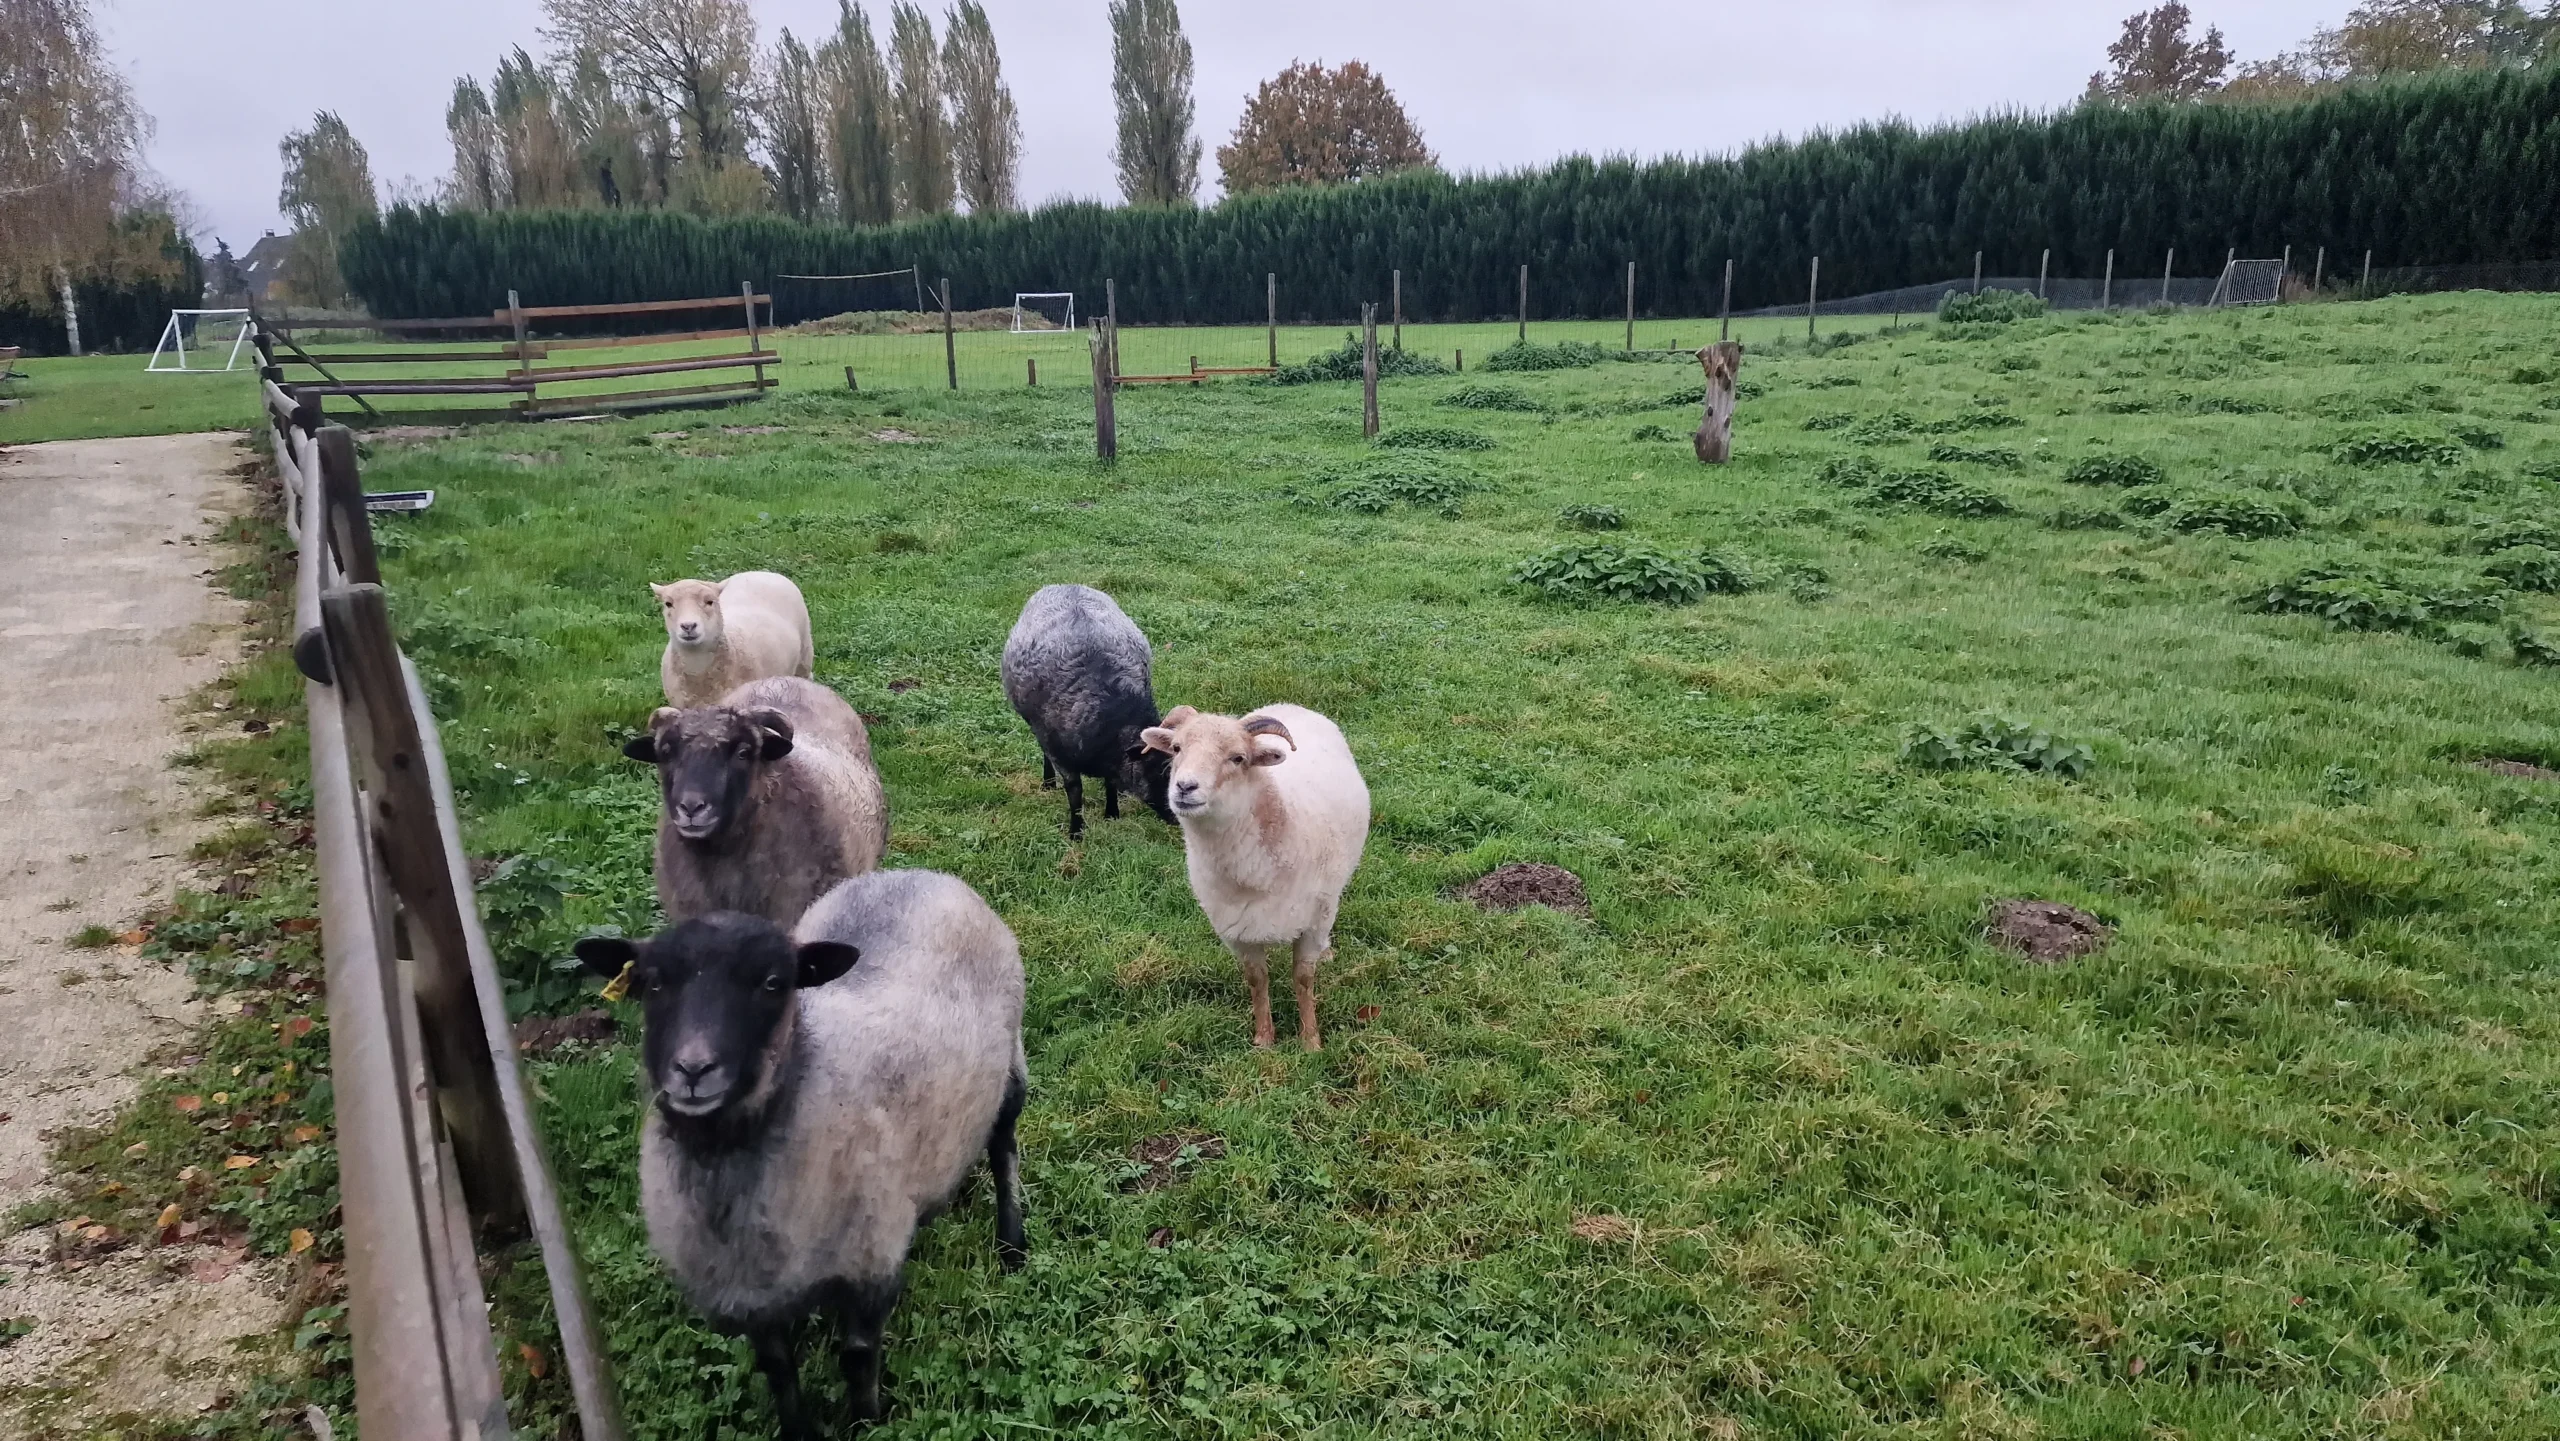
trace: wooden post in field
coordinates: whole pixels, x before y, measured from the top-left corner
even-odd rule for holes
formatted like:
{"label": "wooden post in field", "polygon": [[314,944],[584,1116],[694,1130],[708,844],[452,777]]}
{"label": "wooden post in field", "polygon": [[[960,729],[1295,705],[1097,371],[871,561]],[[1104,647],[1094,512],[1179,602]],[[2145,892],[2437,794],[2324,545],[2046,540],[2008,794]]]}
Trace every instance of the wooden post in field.
{"label": "wooden post in field", "polygon": [[2170,301],[2171,282],[2174,271],[2175,248],[2171,246],[2167,252],[2167,258],[2164,264],[2163,278],[2159,302],[2162,307],[2166,307]]}
{"label": "wooden post in field", "polygon": [[1116,388],[1117,378],[1122,374],[1121,359],[1118,349],[1118,331],[1116,297],[1116,279],[1106,278],[1106,334],[1109,347],[1110,372]]}
{"label": "wooden post in field", "polygon": [[1107,463],[1116,461],[1116,425],[1115,400],[1116,378],[1111,369],[1107,322],[1097,320],[1089,342],[1092,370],[1097,456],[1100,461]]}
{"label": "wooden post in field", "polygon": [[1268,355],[1267,364],[1273,371],[1277,370],[1276,326],[1276,272],[1267,272],[1266,277],[1266,302]]}
{"label": "wooden post in field", "polygon": [[1376,314],[1377,307],[1374,302],[1363,305],[1363,437],[1373,439],[1379,434],[1380,421],[1377,392],[1378,372],[1378,356]]}
{"label": "wooden post in field", "polygon": [[1720,310],[1720,343],[1730,339],[1730,323],[1735,261],[1729,257],[1724,268],[1722,298]]}
{"label": "wooden post in field", "polygon": [[854,367],[848,364],[844,369],[848,392],[858,392],[858,384]]}
{"label": "wooden post in field", "polygon": [[1731,455],[1731,428],[1736,396],[1736,379],[1744,347],[1728,340],[1696,352],[1705,372],[1704,408],[1700,427],[1692,438],[1699,462],[1717,466],[1728,462]]}
{"label": "wooden post in field", "polygon": [[2112,279],[2116,252],[2111,248],[2107,251],[2105,265],[2105,276],[2102,286],[2102,294],[2101,311],[2111,310],[2112,306]]}
{"label": "wooden post in field", "polygon": [[1634,348],[1635,299],[1636,263],[1632,260],[1627,263],[1626,276],[1626,299],[1625,303],[1626,321],[1625,350],[1632,355]]}
{"label": "wooden post in field", "polygon": [[2047,298],[2051,251],[2049,247],[2044,250],[2040,261],[2037,294],[2040,301]]}
{"label": "wooden post in field", "polygon": [[1975,252],[1972,288],[1972,293],[1976,295],[1980,294],[1982,286],[1983,268],[1983,252],[1979,249]]}
{"label": "wooden post in field", "polygon": [[1518,269],[1518,307],[1517,314],[1519,343],[1526,345],[1526,310],[1528,298],[1529,266],[1524,263]]}
{"label": "wooden post in field", "polygon": [[2276,295],[2274,303],[2283,304],[2285,300],[2284,291],[2285,283],[2290,277],[2290,261],[2292,246],[2288,244],[2283,247]]}
{"label": "wooden post in field", "polygon": [[2325,276],[2325,245],[2318,247],[2315,260],[2315,271],[2311,289],[2314,298],[2318,298]]}
{"label": "wooden post in field", "polygon": [[1038,387],[1037,364],[1036,357],[1026,357],[1027,377],[1027,386],[1033,388]]}
{"label": "wooden post in field", "polygon": [[940,297],[943,316],[946,345],[946,364],[948,388],[957,391],[956,360],[956,343],[953,318],[951,285],[947,276],[940,280]]}
{"label": "wooden post in field", "polygon": [[2369,247],[2364,253],[2362,269],[2359,285],[2359,298],[2370,298],[2370,280],[2372,265],[2372,252]]}
{"label": "wooden post in field", "polygon": [[1818,314],[1819,276],[1819,264],[1820,258],[1818,254],[1812,259],[1808,306],[1808,340],[1809,344],[1815,339],[1816,318]]}
{"label": "wooden post in field", "polygon": [[[748,349],[750,356],[761,352],[760,330],[758,325],[756,303],[752,279],[742,282],[742,293],[745,306]],[[753,367],[756,386],[760,392],[766,386],[765,367],[759,361]]]}
{"label": "wooden post in field", "polygon": [[1402,321],[1401,302],[1401,269],[1397,268],[1392,273],[1392,307],[1393,347],[1398,353],[1402,353],[1401,328]]}
{"label": "wooden post in field", "polygon": [[1453,350],[1455,372],[1463,374],[1463,348]]}
{"label": "wooden post in field", "polygon": [[527,326],[516,290],[508,291],[508,306],[514,340],[515,373],[509,377],[520,381],[530,377],[531,364],[527,339]]}

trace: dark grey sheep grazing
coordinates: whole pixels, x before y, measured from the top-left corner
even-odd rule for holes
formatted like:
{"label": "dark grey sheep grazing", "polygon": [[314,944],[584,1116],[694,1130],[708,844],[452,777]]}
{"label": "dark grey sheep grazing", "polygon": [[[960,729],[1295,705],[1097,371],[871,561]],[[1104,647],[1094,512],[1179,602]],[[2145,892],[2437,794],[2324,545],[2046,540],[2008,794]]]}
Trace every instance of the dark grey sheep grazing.
{"label": "dark grey sheep grazing", "polygon": [[673,923],[715,911],[743,911],[787,927],[839,880],[875,869],[885,849],[888,827],[886,802],[860,716],[832,690],[808,679],[775,676],[739,686],[718,705],[685,710],[663,707],[652,715],[649,732],[624,746],[625,755],[657,766],[664,799],[654,862],[659,904]]}
{"label": "dark grey sheep grazing", "polygon": [[1152,650],[1146,637],[1107,594],[1083,585],[1063,584],[1042,587],[1027,602],[1003,649],[1001,672],[1008,699],[1032,730],[1042,752],[1044,786],[1063,777],[1068,798],[1070,837],[1081,837],[1084,828],[1082,777],[1100,778],[1105,791],[1105,818],[1118,818],[1120,790],[1130,790],[1170,825],[1175,819],[1166,801],[1166,758],[1143,747],[1139,735],[1160,720],[1151,685]]}
{"label": "dark grey sheep grazing", "polygon": [[1026,1257],[1015,1128],[1028,1086],[1021,1032],[1025,977],[1014,935],[975,892],[954,877],[929,871],[886,871],[844,881],[813,906],[792,935],[757,917],[727,911],[696,918],[644,943],[590,937],[576,952],[599,975],[630,969],[645,1016],[642,1080],[651,1098],[639,1158],[641,1203],[652,1245],[690,1301],[717,1323],[750,1339],[787,1439],[816,1435],[801,1407],[794,1326],[823,1305],[839,1315],[842,1370],[856,1419],[881,1417],[881,1340],[916,1229],[948,1205],[982,1153],[994,1170],[999,1263],[1011,1271]]}

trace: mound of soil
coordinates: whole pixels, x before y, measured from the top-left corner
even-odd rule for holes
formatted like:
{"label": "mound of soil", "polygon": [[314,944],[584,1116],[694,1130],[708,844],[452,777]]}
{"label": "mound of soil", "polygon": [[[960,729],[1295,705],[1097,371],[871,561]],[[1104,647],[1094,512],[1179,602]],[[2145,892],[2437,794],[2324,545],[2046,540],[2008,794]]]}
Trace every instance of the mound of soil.
{"label": "mound of soil", "polygon": [[1121,1190],[1131,1193],[1144,1193],[1163,1189],[1183,1179],[1187,1163],[1177,1166],[1186,1147],[1195,1148],[1194,1160],[1222,1159],[1228,1152],[1224,1138],[1202,1132],[1186,1130],[1166,1133],[1142,1139],[1131,1148],[1129,1158],[1148,1169],[1123,1183]]}
{"label": "mound of soil", "polygon": [[2095,952],[2109,943],[2113,929],[2090,913],[2068,905],[2033,900],[2011,899],[1994,902],[1986,926],[1986,936],[1996,944],[2004,945],[2041,964],[2056,964]]}
{"label": "mound of soil", "polygon": [[2474,762],[2476,767],[2499,775],[2521,779],[2541,781],[2560,781],[2560,772],[2531,762],[2504,758],[2488,757]]}
{"label": "mound of soil", "polygon": [[1457,896],[1491,912],[1511,912],[1530,905],[1541,905],[1563,913],[1587,917],[1591,910],[1583,883],[1568,869],[1545,863],[1511,863],[1499,867],[1459,890]]}
{"label": "mound of soil", "polygon": [[613,1039],[618,1025],[611,1014],[600,1009],[589,1009],[562,1016],[550,1017],[538,1016],[525,1018],[516,1024],[515,1033],[519,1052],[529,1056],[543,1055],[568,1042],[599,1042]]}

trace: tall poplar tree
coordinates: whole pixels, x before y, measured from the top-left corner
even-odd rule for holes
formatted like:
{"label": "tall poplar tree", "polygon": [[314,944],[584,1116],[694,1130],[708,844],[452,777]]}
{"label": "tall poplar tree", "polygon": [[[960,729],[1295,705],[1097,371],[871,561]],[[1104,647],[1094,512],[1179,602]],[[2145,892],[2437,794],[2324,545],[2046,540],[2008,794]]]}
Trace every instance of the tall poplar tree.
{"label": "tall poplar tree", "polygon": [[1202,145],[1193,133],[1195,113],[1192,48],[1182,30],[1176,0],[1111,0],[1108,11],[1113,51],[1112,87],[1117,121],[1117,141],[1113,154],[1123,195],[1131,204],[1188,204],[1197,196]]}
{"label": "tall poplar tree", "polygon": [[1021,134],[1018,110],[1002,75],[993,29],[979,0],[959,0],[947,14],[943,59],[944,88],[948,93],[957,188],[972,214],[1019,210],[1017,187]]}

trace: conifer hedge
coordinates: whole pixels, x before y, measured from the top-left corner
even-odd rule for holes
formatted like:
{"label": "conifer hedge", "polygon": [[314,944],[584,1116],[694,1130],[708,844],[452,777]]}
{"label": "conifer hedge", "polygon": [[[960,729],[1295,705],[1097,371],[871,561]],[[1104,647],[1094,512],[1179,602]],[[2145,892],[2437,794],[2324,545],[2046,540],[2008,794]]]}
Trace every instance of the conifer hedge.
{"label": "conifer hedge", "polygon": [[1279,274],[1282,318],[1337,320],[1386,295],[1389,268],[1402,267],[1407,317],[1459,320],[1510,316],[1519,264],[1530,264],[1532,318],[1619,314],[1626,261],[1639,263],[1638,309],[1658,316],[1714,313],[1728,255],[1737,261],[1737,309],[1801,297],[1808,259],[1820,253],[1825,294],[1845,295],[1970,273],[1977,248],[1993,273],[2030,273],[2049,245],[2056,275],[2096,275],[2112,247],[2122,276],[2156,272],[2169,246],[2207,272],[2228,247],[2251,256],[2328,246],[2335,275],[2370,248],[2378,266],[2560,258],[2560,66],[2361,84],[2290,105],[2083,105],[2049,116],[2009,115],[1927,130],[1886,122],[1711,159],[1567,160],[1540,171],[1462,179],[1434,173],[1250,195],[1201,209],[1055,204],[1027,214],[937,217],[860,230],[760,216],[714,220],[645,211],[461,212],[400,206],[349,239],[341,263],[354,291],[385,318],[489,312],[514,288],[532,305],[716,296],[781,273],[856,273],[919,265],[927,278],[950,276],[960,308],[1009,304],[1015,290],[1075,290],[1081,315],[1098,311],[1104,278],[1115,277],[1124,322],[1260,323],[1266,271]]}

